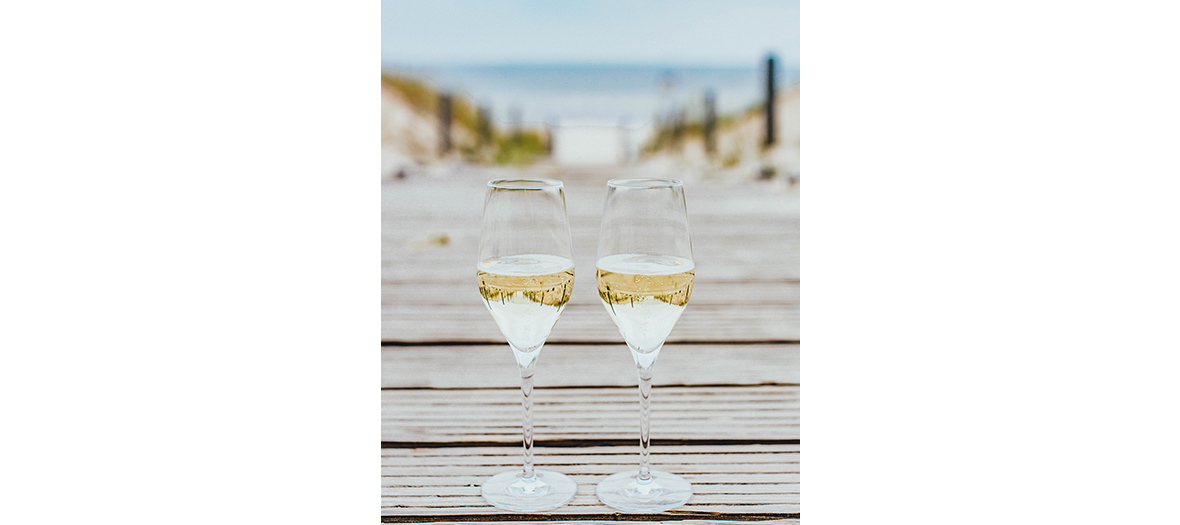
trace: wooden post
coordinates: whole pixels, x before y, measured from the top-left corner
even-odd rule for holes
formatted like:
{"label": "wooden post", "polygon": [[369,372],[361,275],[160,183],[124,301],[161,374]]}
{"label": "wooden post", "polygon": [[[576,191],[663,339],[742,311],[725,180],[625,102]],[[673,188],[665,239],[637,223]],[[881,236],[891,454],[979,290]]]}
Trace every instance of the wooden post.
{"label": "wooden post", "polygon": [[714,155],[716,148],[714,133],[716,124],[715,96],[714,90],[710,89],[706,91],[704,105],[705,107],[703,129],[705,150],[708,155]]}
{"label": "wooden post", "polygon": [[522,109],[517,106],[510,106],[508,116],[513,138],[513,139],[519,141],[522,135],[523,131]]}
{"label": "wooden post", "polygon": [[441,93],[439,97],[439,105],[440,145],[441,155],[447,154],[451,148],[451,139],[450,132],[452,116],[451,101],[451,95],[448,93]]}
{"label": "wooden post", "polygon": [[767,57],[766,64],[766,105],[764,110],[766,122],[766,130],[764,146],[769,147],[774,144],[775,140],[774,129],[775,131],[774,118],[775,94],[774,63],[775,59],[773,53]]}
{"label": "wooden post", "polygon": [[631,142],[629,120],[625,117],[621,117],[617,123],[618,136],[620,148],[620,153],[618,161],[619,164],[628,164],[631,160]]}
{"label": "wooden post", "polygon": [[486,107],[480,107],[478,111],[478,120],[477,129],[479,144],[480,148],[490,144],[492,135],[491,128],[490,109]]}
{"label": "wooden post", "polygon": [[674,113],[673,119],[672,135],[674,147],[679,151],[680,149],[685,130],[685,125],[686,117],[684,108]]}
{"label": "wooden post", "polygon": [[546,123],[547,136],[546,137],[546,154],[550,157],[552,157],[554,149],[554,145],[556,138],[556,132],[559,125],[559,120],[555,118]]}

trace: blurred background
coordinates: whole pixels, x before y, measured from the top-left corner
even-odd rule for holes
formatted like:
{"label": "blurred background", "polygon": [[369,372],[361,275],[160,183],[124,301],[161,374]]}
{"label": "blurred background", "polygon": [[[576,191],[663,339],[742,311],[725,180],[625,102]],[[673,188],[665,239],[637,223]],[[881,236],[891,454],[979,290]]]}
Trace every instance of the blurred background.
{"label": "blurred background", "polygon": [[382,177],[392,178],[451,171],[467,166],[631,166],[655,175],[673,173],[680,177],[780,178],[791,184],[799,181],[799,10],[797,2],[740,0],[728,2],[552,2],[521,0],[496,3],[448,0],[435,2],[383,2],[382,39]]}

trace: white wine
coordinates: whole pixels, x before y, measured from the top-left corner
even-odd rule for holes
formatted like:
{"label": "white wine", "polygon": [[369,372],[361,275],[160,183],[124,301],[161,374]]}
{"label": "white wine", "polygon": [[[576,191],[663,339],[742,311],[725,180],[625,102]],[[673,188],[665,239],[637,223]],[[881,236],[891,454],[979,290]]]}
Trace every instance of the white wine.
{"label": "white wine", "polygon": [[657,350],[667,337],[682,313],[691,293],[694,276],[694,264],[691,260],[679,257],[630,254],[622,254],[604,257],[597,262],[597,284],[600,297],[610,316],[629,345],[641,354]]}
{"label": "white wine", "polygon": [[574,276],[573,261],[563,257],[539,254],[526,254],[497,258],[481,262],[476,269],[480,292],[489,310],[509,343],[518,350],[528,352],[538,349],[545,341],[570,297]]}

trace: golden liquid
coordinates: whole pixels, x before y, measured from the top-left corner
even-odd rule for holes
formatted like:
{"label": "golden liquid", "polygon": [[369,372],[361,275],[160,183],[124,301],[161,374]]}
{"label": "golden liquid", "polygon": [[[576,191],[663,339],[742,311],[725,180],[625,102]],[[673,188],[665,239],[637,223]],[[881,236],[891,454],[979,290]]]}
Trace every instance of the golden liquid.
{"label": "golden liquid", "polygon": [[489,303],[524,303],[531,302],[561,308],[569,301],[573,285],[574,269],[571,267],[560,272],[537,275],[506,275],[491,273],[481,270],[476,271],[481,296]]}
{"label": "golden liquid", "polygon": [[599,260],[597,266],[597,283],[600,297],[609,315],[632,350],[641,354],[656,351],[661,347],[683,312],[691,294],[694,277],[695,266],[691,260],[679,257],[637,254],[620,254],[605,257]]}
{"label": "golden liquid", "polygon": [[530,352],[540,348],[546,340],[569,299],[573,285],[574,269],[572,261],[567,258],[542,254],[523,254],[482,261],[477,267],[478,287],[488,309],[508,341],[516,349],[523,352]]}
{"label": "golden liquid", "polygon": [[632,304],[648,300],[654,300],[682,307],[686,305],[690,297],[694,278],[693,270],[673,274],[655,275],[620,273],[597,268],[597,283],[600,296],[603,301],[611,305]]}

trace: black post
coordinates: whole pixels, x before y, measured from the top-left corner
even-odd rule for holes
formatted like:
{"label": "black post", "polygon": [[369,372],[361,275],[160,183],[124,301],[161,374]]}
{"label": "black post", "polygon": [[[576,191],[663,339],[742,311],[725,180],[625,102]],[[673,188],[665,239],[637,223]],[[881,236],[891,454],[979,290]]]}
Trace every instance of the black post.
{"label": "black post", "polygon": [[548,157],[552,155],[552,137],[553,135],[552,128],[549,122],[545,122],[544,127],[544,141],[545,139],[544,148],[545,153]]}
{"label": "black post", "polygon": [[441,155],[444,155],[450,151],[451,147],[451,139],[450,132],[452,116],[451,97],[450,93],[442,93],[439,97],[439,104],[440,142]]}
{"label": "black post", "polygon": [[764,110],[766,121],[766,133],[764,146],[768,147],[774,144],[775,140],[774,132],[775,128],[774,121],[775,92],[774,65],[774,55],[772,54],[767,57],[766,64],[766,105]]}
{"label": "black post", "polygon": [[703,129],[705,150],[710,155],[714,154],[716,149],[714,132],[716,124],[715,95],[714,91],[711,89],[706,91],[704,104],[705,108]]}

